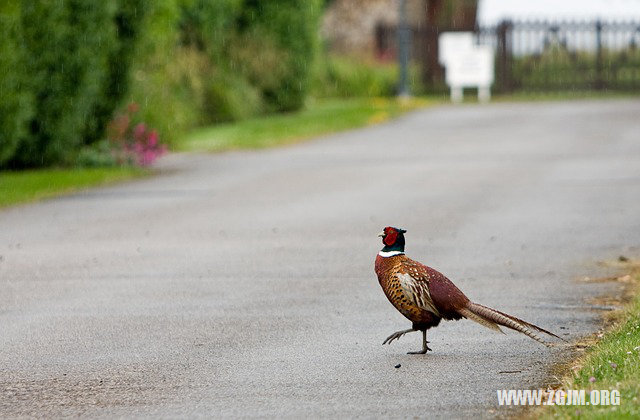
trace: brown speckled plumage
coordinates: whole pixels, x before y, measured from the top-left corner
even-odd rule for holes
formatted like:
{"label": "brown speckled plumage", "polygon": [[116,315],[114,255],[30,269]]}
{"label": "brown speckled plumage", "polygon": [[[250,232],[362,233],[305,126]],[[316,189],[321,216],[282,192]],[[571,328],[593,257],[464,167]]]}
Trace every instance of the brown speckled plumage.
{"label": "brown speckled plumage", "polygon": [[435,270],[400,254],[396,256],[388,257],[377,256],[375,268],[379,282],[385,294],[394,307],[407,318],[419,329],[437,326],[441,319],[454,320],[462,318],[459,312],[470,301],[449,279]]}
{"label": "brown speckled plumage", "polygon": [[520,332],[546,345],[548,344],[538,336],[537,331],[559,338],[554,334],[535,325],[498,311],[472,302],[446,277],[439,272],[407,257],[404,253],[404,230],[387,226],[381,234],[385,246],[375,260],[375,270],[380,284],[385,294],[394,307],[403,315],[412,322],[412,329],[396,332],[387,338],[384,343],[389,343],[410,331],[423,331],[423,350],[415,353],[423,354],[427,352],[426,330],[438,325],[441,319],[456,320],[467,318],[495,330],[500,331],[500,325]]}

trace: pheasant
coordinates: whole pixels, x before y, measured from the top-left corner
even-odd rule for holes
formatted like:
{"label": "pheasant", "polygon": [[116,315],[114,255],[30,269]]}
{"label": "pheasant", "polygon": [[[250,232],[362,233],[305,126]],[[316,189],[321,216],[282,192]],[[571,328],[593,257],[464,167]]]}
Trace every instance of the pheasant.
{"label": "pheasant", "polygon": [[470,301],[449,279],[439,272],[405,256],[404,251],[406,230],[386,226],[380,234],[384,247],[377,255],[375,263],[375,271],[382,289],[389,300],[398,311],[412,322],[412,328],[393,333],[383,341],[383,345],[397,340],[405,334],[414,331],[421,331],[423,336],[422,350],[407,354],[424,354],[429,350],[426,333],[429,328],[437,326],[442,319],[449,320],[469,319],[496,331],[503,332],[499,326],[503,326],[518,331],[543,344],[549,346],[537,333],[544,333],[561,340],[562,338],[540,327],[494,309]]}

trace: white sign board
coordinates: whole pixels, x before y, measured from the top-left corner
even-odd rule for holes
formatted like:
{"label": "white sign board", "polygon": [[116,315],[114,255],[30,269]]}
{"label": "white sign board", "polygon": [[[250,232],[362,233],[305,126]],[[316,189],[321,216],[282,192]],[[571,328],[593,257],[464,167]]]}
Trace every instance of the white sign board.
{"label": "white sign board", "polygon": [[439,36],[438,43],[438,61],[442,66],[446,66],[447,62],[451,59],[451,56],[461,52],[473,49],[474,45],[474,35],[470,32],[444,32]]}
{"label": "white sign board", "polygon": [[481,102],[487,102],[490,98],[490,87],[494,81],[494,50],[489,46],[475,45],[473,32],[449,32],[440,35],[439,44],[439,61],[445,66],[445,80],[451,91],[451,97],[454,102],[461,102],[463,98],[463,88],[471,87],[478,88],[478,97]]}
{"label": "white sign board", "polygon": [[451,56],[446,64],[445,82],[450,86],[468,87],[489,86],[494,82],[494,63],[493,50],[488,46],[475,46],[474,48]]}

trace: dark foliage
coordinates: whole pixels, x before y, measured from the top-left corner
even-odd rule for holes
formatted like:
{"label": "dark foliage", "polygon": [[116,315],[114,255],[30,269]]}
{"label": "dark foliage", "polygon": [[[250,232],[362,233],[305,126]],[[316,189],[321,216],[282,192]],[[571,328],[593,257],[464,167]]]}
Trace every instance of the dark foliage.
{"label": "dark foliage", "polygon": [[29,78],[24,70],[26,66],[26,55],[21,47],[23,42],[20,24],[20,0],[9,0],[0,4],[0,167],[13,157],[17,149],[26,136],[28,122],[34,113],[33,102],[33,97],[28,89]]}
{"label": "dark foliage", "polygon": [[82,0],[49,1],[35,0],[28,2],[15,2],[2,6],[0,18],[9,25],[1,25],[3,33],[0,49],[1,66],[7,65],[12,71],[2,73],[0,84],[9,101],[1,101],[8,112],[1,112],[0,125],[10,128],[2,133],[4,137],[0,148],[0,165],[17,168],[71,163],[82,145],[100,138],[115,108],[127,90],[128,72],[139,20],[142,14],[141,1],[120,1],[90,2]]}
{"label": "dark foliage", "polygon": [[323,1],[267,0],[106,0],[101,2],[81,0],[4,0],[0,5],[0,167],[21,168],[75,163],[81,150],[104,139],[106,126],[113,119],[115,110],[132,100],[140,103],[139,119],[157,128],[161,137],[168,141],[196,124],[235,120],[266,112],[290,111],[301,107],[308,92],[317,44],[317,28]]}

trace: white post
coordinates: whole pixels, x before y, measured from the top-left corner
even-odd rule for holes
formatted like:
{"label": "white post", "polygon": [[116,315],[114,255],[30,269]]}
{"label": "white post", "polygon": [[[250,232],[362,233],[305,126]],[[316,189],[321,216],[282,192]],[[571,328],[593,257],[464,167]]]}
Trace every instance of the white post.
{"label": "white post", "polygon": [[451,86],[451,99],[453,103],[461,103],[463,100],[463,88],[458,86]]}
{"label": "white post", "polygon": [[486,86],[479,86],[478,89],[478,98],[480,103],[488,103],[490,100],[491,95],[490,88],[491,87],[484,85]]}

